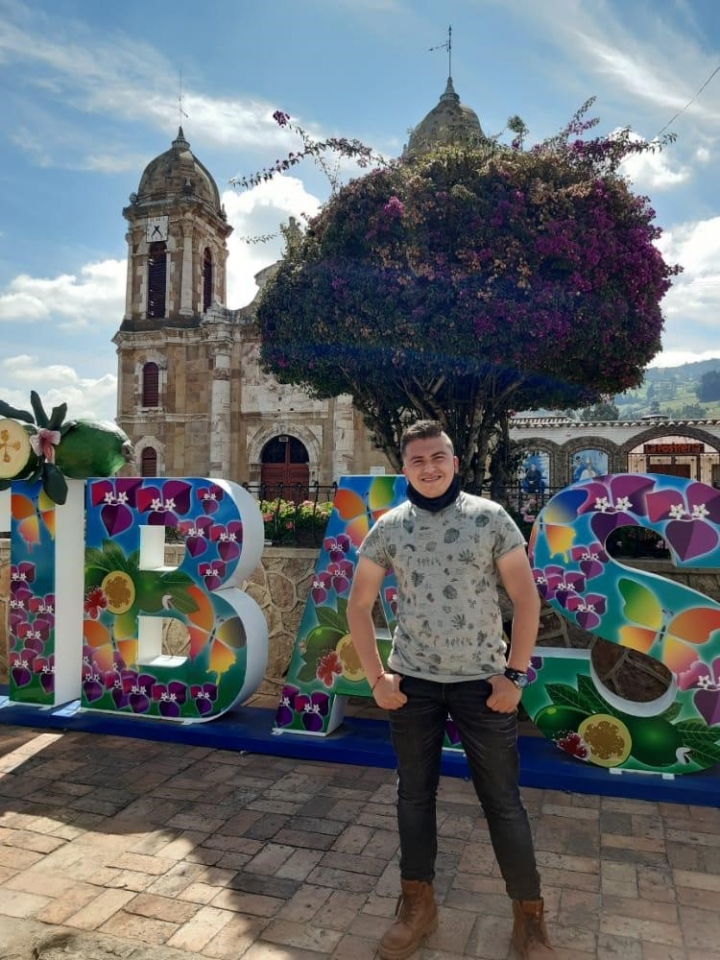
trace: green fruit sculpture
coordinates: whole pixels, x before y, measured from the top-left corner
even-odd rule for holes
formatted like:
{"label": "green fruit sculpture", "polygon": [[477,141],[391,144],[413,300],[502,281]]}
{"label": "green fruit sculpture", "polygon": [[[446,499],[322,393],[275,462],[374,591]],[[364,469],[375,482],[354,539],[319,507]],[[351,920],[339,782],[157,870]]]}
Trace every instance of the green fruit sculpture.
{"label": "green fruit sculpture", "polygon": [[67,403],[55,407],[48,416],[38,394],[32,390],[31,397],[32,412],[15,408],[0,400],[0,431],[0,490],[8,488],[13,480],[21,479],[32,482],[42,479],[43,490],[56,505],[65,503],[68,491],[66,477],[77,479],[112,476],[133,459],[131,442],[125,433],[110,422],[77,420],[65,422]]}
{"label": "green fruit sculpture", "polygon": [[111,476],[132,460],[132,447],[127,435],[114,424],[106,421],[92,421],[76,420],[62,437],[55,451],[55,464],[65,476],[77,479]]}
{"label": "green fruit sculpture", "polygon": [[9,419],[0,419],[0,480],[7,481],[28,477],[36,470],[40,461],[32,449],[30,437],[37,432],[32,425],[19,423],[15,420]]}

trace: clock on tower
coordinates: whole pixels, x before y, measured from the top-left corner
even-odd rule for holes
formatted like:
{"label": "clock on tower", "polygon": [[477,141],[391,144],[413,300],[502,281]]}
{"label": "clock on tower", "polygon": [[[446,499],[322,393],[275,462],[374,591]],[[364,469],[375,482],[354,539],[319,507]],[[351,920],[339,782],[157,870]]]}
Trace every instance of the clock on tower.
{"label": "clock on tower", "polygon": [[146,238],[147,242],[162,242],[167,240],[168,234],[168,216],[158,216],[148,218],[146,229]]}

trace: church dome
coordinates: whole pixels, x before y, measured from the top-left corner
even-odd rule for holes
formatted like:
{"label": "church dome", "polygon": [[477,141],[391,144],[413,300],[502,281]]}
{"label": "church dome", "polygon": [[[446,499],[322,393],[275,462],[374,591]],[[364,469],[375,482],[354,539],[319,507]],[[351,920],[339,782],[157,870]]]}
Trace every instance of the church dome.
{"label": "church dome", "polygon": [[404,158],[425,154],[439,144],[466,143],[477,143],[485,138],[478,116],[470,107],[463,105],[454,89],[451,76],[449,77],[445,91],[440,97],[439,102],[411,132],[408,143],[403,153]]}
{"label": "church dome", "polygon": [[177,137],[172,143],[171,148],[151,161],[143,172],[137,192],[137,203],[144,204],[179,196],[199,199],[210,205],[217,214],[221,213],[221,204],[218,188],[212,176],[191,151],[189,142],[185,138],[181,126]]}

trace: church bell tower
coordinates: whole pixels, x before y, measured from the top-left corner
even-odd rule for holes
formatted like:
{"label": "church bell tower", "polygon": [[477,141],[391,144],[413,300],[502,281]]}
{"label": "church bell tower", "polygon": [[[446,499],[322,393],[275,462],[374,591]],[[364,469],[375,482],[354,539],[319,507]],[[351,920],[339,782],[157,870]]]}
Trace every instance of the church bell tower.
{"label": "church bell tower", "polygon": [[181,127],[170,148],[148,164],[123,214],[127,222],[127,277],[125,310],[120,328],[114,339],[118,354],[118,422],[135,444],[136,472],[145,475],[204,475],[209,468],[227,477],[231,468],[230,422],[231,400],[231,372],[236,364],[226,302],[227,240],[231,232],[214,178],[192,152]]}
{"label": "church bell tower", "polygon": [[227,239],[232,231],[221,204],[217,185],[208,171],[193,154],[181,128],[171,148],[150,162],[142,175],[137,193],[132,194],[123,214],[127,221],[128,266],[125,314],[121,330],[154,329],[162,325],[181,326],[191,325],[216,302],[226,303],[226,281]]}

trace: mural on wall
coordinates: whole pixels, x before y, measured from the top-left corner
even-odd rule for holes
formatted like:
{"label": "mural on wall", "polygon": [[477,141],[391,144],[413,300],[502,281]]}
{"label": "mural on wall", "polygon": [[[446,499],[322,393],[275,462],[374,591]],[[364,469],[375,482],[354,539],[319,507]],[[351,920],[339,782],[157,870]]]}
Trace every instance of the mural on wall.
{"label": "mural on wall", "polygon": [[561,491],[545,507],[535,524],[529,548],[537,586],[542,597],[568,620],[602,638],[659,660],[670,670],[674,679],[666,693],[655,702],[641,704],[623,700],[603,687],[594,675],[588,651],[538,649],[533,661],[533,681],[523,694],[523,704],[542,732],[571,756],[608,768],[683,774],[703,770],[720,761],[720,604],[682,584],[622,564],[608,555],[604,545],[609,534],[621,526],[641,526],[657,532],[670,548],[675,565],[714,569],[720,568],[720,491],[703,484],[672,476],[628,474],[587,481]]}
{"label": "mural on wall", "polygon": [[573,455],[571,463],[571,479],[573,483],[604,476],[608,471],[608,457],[606,452],[596,449],[582,449]]}
{"label": "mural on wall", "polygon": [[549,455],[546,451],[535,451],[527,454],[519,470],[520,486],[526,500],[531,497],[541,501],[548,491],[550,482]]}

